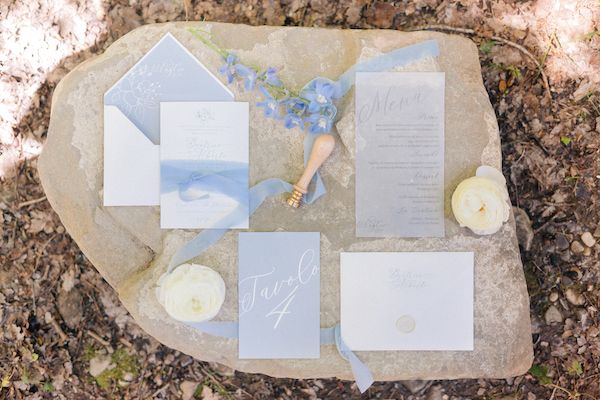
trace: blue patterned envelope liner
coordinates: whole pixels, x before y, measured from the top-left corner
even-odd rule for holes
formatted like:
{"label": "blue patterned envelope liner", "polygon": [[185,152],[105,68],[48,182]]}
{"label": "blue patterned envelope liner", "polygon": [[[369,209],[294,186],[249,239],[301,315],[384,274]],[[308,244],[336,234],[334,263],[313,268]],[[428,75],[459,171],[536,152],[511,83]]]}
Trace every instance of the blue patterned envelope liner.
{"label": "blue patterned envelope liner", "polygon": [[239,234],[239,358],[244,359],[268,359],[319,358],[320,354],[320,233],[298,233],[278,232],[264,233],[250,232]]}

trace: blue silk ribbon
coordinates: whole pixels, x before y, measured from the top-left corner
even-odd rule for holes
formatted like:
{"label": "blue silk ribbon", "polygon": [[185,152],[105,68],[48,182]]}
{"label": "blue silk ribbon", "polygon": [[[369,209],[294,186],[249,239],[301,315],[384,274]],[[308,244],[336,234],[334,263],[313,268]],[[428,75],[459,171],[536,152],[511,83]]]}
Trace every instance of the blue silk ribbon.
{"label": "blue silk ribbon", "polygon": [[[438,41],[430,40],[413,45],[398,49],[356,64],[343,73],[337,81],[333,82],[336,87],[336,98],[342,97],[354,84],[356,72],[376,72],[389,70],[395,67],[406,65],[426,57],[437,57],[439,53]],[[248,211],[250,216],[264,201],[268,197],[292,191],[292,187],[290,183],[277,178],[272,178],[260,182],[249,189],[249,210],[245,205],[241,205],[223,220],[221,226],[234,226]],[[340,325],[334,327],[321,329],[321,345],[328,345],[335,344],[341,357],[349,362],[359,389],[363,393],[373,384],[373,377],[369,369],[348,347],[341,338]],[[168,272],[172,271],[175,267],[196,257],[217,241],[226,233],[228,229],[205,229],[175,253],[169,263]],[[208,334],[233,339],[238,339],[238,322],[226,321],[208,321],[197,323],[190,322],[185,324]],[[325,186],[318,172],[313,178],[309,187],[309,191],[302,200],[309,205],[326,193]],[[306,165],[313,143],[318,134],[307,133],[304,142],[304,161]]]}

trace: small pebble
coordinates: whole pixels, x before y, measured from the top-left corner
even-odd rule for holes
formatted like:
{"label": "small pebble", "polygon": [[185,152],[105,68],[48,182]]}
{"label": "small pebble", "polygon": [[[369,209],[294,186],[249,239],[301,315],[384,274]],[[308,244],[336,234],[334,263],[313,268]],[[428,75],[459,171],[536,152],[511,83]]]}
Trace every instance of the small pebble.
{"label": "small pebble", "polygon": [[439,400],[443,399],[443,395],[441,386],[436,385],[436,386],[431,387],[426,397],[426,400]]}
{"label": "small pebble", "polygon": [[569,248],[569,242],[565,236],[566,235],[560,234],[556,236],[555,243],[557,249],[560,250],[565,250]]}
{"label": "small pebble", "polygon": [[592,252],[591,248],[587,247],[584,250],[583,255],[587,257],[589,257],[592,253]]}
{"label": "small pebble", "polygon": [[566,291],[565,295],[568,301],[572,304],[576,306],[580,306],[584,304],[585,303],[585,299],[583,295],[574,289],[570,288]]}
{"label": "small pebble", "polygon": [[565,326],[568,327],[574,327],[575,325],[575,323],[573,319],[569,318],[568,318],[566,319],[565,320]]}
{"label": "small pebble", "polygon": [[164,364],[168,365],[172,364],[175,358],[173,354],[172,353],[168,353],[164,360]]}
{"label": "small pebble", "polygon": [[576,254],[582,254],[585,248],[584,247],[579,241],[576,240],[571,243],[571,251]]}
{"label": "small pebble", "polygon": [[596,241],[590,232],[586,232],[580,236],[582,241],[586,246],[591,248],[592,247],[596,244]]}
{"label": "small pebble", "polygon": [[549,325],[553,323],[559,323],[563,322],[563,317],[561,313],[558,309],[558,308],[553,305],[546,310],[544,317],[547,325],[548,324]]}
{"label": "small pebble", "polygon": [[567,330],[562,334],[562,338],[565,339],[572,336],[573,334],[572,330]]}
{"label": "small pebble", "polygon": [[557,301],[559,296],[558,293],[553,291],[553,292],[550,293],[549,297],[549,301],[554,303],[555,302]]}
{"label": "small pebble", "polygon": [[600,238],[600,224],[598,224],[594,232],[593,236],[597,238]]}

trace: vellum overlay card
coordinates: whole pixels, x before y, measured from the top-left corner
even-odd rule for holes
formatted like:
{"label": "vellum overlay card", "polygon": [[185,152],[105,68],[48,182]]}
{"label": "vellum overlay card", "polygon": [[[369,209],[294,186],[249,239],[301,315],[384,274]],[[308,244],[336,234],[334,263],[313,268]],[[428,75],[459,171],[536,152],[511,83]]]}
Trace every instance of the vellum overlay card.
{"label": "vellum overlay card", "polygon": [[248,146],[249,112],[248,103],[234,102],[163,102],[160,106],[161,143],[160,150],[160,184],[161,228],[185,228],[244,229],[249,226],[248,169],[249,150]]}
{"label": "vellum overlay card", "polygon": [[320,233],[267,232],[263,233],[250,232],[239,234],[239,283],[238,287],[239,309],[239,359],[264,359],[319,358],[320,354]]}
{"label": "vellum overlay card", "polygon": [[356,73],[356,233],[358,237],[444,237],[444,97],[445,73],[429,72],[383,72],[379,73]]}
{"label": "vellum overlay card", "polygon": [[357,351],[407,350],[468,351],[473,350],[473,326],[474,260],[472,252],[426,252],[422,253],[341,253],[341,336],[350,349]]}

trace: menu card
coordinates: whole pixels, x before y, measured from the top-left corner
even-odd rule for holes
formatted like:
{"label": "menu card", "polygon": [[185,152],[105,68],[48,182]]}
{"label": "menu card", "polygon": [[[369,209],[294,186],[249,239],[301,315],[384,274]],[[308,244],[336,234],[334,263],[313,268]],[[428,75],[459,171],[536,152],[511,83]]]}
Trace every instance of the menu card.
{"label": "menu card", "polygon": [[444,233],[444,100],[445,74],[436,72],[384,72],[380,73],[356,73],[356,233],[358,237],[442,237]]}
{"label": "menu card", "polygon": [[320,351],[320,234],[316,232],[250,232],[239,234],[239,280],[238,287],[239,309],[239,359],[319,358]]}

